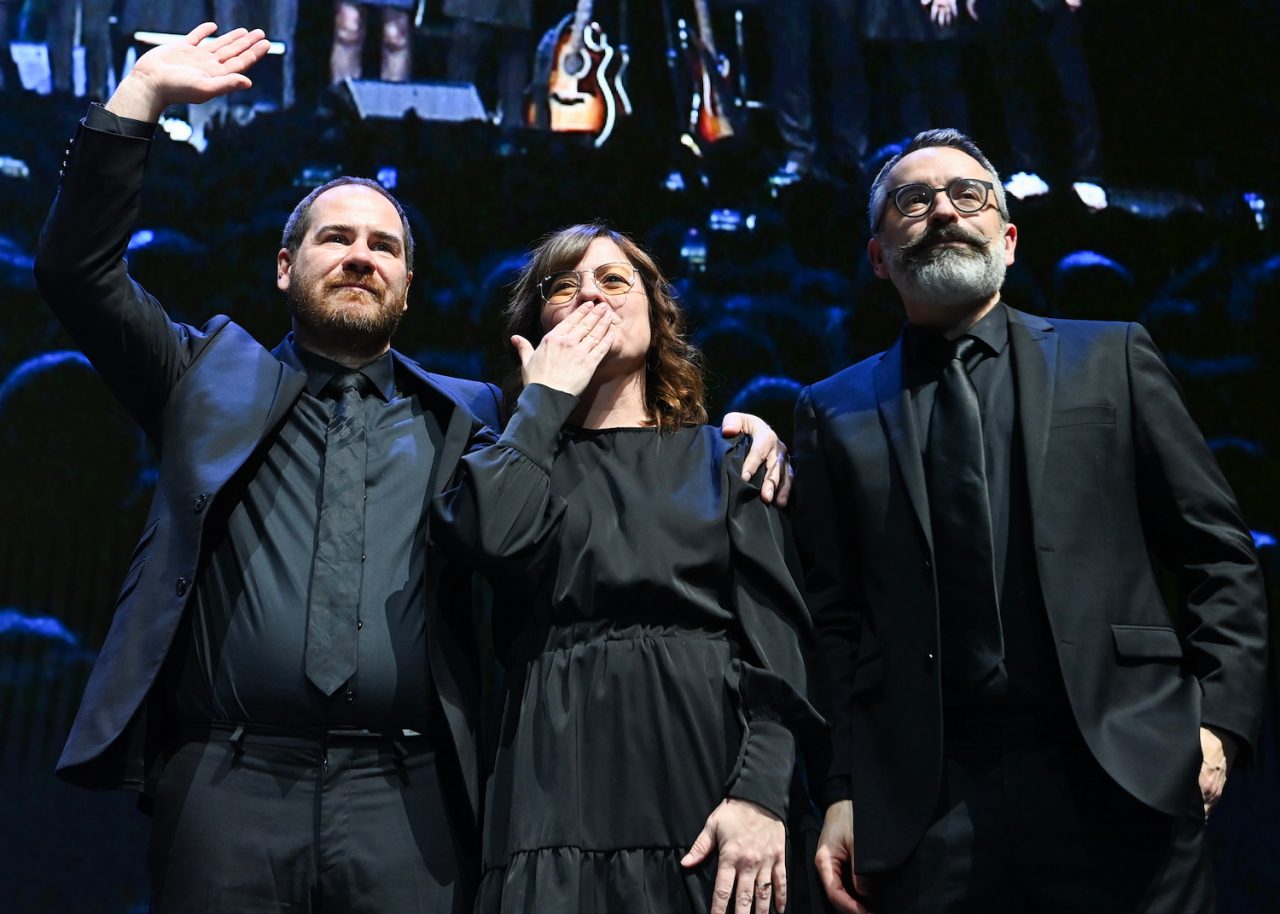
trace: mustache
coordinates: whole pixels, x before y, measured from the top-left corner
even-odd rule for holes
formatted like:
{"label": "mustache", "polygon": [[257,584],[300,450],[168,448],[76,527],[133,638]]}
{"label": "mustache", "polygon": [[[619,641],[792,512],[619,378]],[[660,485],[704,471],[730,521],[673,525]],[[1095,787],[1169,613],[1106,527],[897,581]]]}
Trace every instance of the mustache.
{"label": "mustache", "polygon": [[384,295],[383,290],[374,284],[357,280],[349,279],[328,284],[329,290],[336,291],[343,288],[359,288],[367,291],[374,296],[377,300],[381,301]]}
{"label": "mustache", "polygon": [[977,232],[972,232],[957,224],[945,224],[932,227],[899,248],[899,254],[904,260],[923,260],[933,248],[946,243],[959,242],[978,250],[985,250],[989,242],[987,238]]}

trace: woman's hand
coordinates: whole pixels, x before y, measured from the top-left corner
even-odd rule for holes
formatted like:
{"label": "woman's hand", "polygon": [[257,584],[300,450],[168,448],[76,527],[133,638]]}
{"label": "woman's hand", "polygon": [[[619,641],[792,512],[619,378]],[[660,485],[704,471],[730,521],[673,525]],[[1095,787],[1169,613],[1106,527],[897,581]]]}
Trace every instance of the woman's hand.
{"label": "woman's hand", "polygon": [[598,366],[611,347],[617,334],[615,315],[606,303],[584,302],[545,335],[536,349],[521,335],[510,337],[522,364],[522,377],[525,385],[537,383],[578,397],[586,390]]}
{"label": "woman's hand", "polygon": [[787,900],[785,855],[786,831],[780,819],[756,804],[745,800],[725,799],[710,815],[689,851],[681,861],[683,867],[693,867],[705,860],[718,847],[719,857],[710,910],[711,914],[726,914],[732,898],[734,914],[769,914],[771,901],[779,912],[784,911]]}

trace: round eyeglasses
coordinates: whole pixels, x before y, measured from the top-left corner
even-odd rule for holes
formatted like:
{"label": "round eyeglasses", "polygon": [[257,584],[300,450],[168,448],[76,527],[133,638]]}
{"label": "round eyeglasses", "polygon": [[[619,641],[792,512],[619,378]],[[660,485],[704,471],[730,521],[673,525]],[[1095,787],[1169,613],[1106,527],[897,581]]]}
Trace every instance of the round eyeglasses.
{"label": "round eyeglasses", "polygon": [[923,183],[911,183],[902,185],[889,191],[889,195],[898,211],[906,218],[919,218],[931,212],[935,205],[937,193],[945,191],[951,203],[958,212],[969,214],[976,213],[984,208],[994,187],[993,182],[972,178],[956,178],[944,187],[936,187]]}
{"label": "round eyeglasses", "polygon": [[637,271],[630,263],[605,263],[591,270],[564,270],[546,276],[538,284],[540,295],[546,303],[555,305],[571,301],[578,293],[582,285],[584,275],[591,274],[598,290],[609,297],[622,295],[631,290],[637,280]]}

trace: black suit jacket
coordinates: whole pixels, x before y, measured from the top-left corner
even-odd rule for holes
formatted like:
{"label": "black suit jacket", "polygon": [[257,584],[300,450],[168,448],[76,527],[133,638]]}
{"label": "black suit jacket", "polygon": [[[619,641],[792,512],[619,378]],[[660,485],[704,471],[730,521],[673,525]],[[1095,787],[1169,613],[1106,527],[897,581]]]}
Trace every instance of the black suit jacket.
{"label": "black suit jacket", "polygon": [[[137,212],[149,142],[80,126],[69,150],[63,181],[39,240],[35,270],[42,294],[112,390],[147,433],[159,455],[159,475],[149,517],[116,602],[114,616],[57,768],[61,777],[89,788],[143,788],[163,735],[148,721],[149,699],[191,595],[209,506],[230,478],[280,424],[304,387],[305,374],[288,360],[287,347],[270,352],[224,315],[197,327],[171,321],[157,301],[129,277],[122,258]],[[471,628],[470,571],[450,563],[434,548],[428,556],[426,626],[432,684],[446,720],[474,816],[478,816],[480,790],[476,738],[480,697],[479,671]],[[440,492],[454,472],[469,438],[486,425],[500,425],[500,394],[494,386],[431,374],[396,352],[393,357],[412,382],[408,390],[438,417],[445,434],[437,458],[430,492]]]}
{"label": "black suit jacket", "polygon": [[[1202,722],[1232,731],[1248,753],[1260,721],[1266,638],[1263,586],[1250,534],[1241,519],[1233,497],[1149,335],[1137,324],[1047,320],[1009,309],[1009,328],[1037,565],[1051,633],[1075,722],[1095,758],[1122,787],[1145,804],[1171,814],[1189,812],[1201,756],[1197,730]],[[938,613],[927,495],[921,450],[903,382],[903,341],[803,391],[797,407],[795,525],[830,687],[819,703],[834,726],[832,785],[848,778],[854,803],[856,866],[861,872],[878,872],[904,860],[926,828],[941,784],[942,746]],[[1176,624],[1157,585],[1152,553],[1176,572],[1183,591]]]}

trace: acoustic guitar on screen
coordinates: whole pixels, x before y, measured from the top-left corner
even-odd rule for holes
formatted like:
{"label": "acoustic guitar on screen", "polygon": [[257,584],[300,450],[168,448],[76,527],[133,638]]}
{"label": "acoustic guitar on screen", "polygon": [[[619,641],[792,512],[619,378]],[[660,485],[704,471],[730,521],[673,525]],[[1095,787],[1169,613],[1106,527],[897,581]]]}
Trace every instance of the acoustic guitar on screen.
{"label": "acoustic guitar on screen", "polygon": [[683,20],[679,22],[678,35],[682,49],[686,56],[691,84],[689,120],[689,130],[697,135],[704,144],[713,144],[733,136],[736,131],[735,121],[738,113],[729,79],[729,63],[716,48],[707,0],[692,0],[698,35],[691,36]]}
{"label": "acoustic guitar on screen", "polygon": [[529,102],[528,119],[529,125],[554,131],[595,135],[594,145],[600,147],[609,139],[620,116],[630,115],[632,107],[621,77],[628,61],[625,48],[615,49],[598,23],[592,20],[593,0],[579,0],[574,11],[545,33],[539,44]]}

